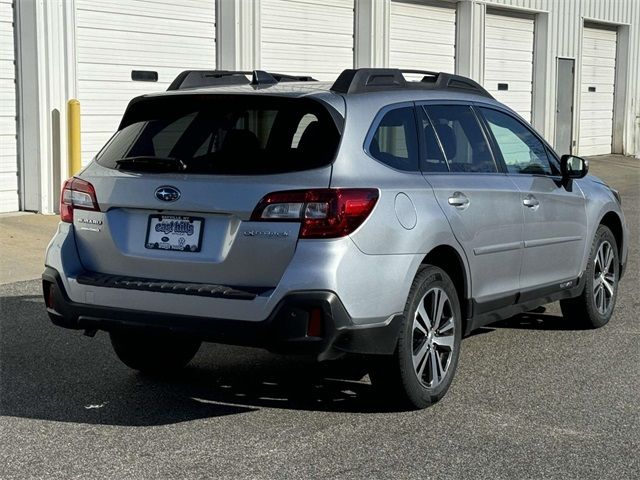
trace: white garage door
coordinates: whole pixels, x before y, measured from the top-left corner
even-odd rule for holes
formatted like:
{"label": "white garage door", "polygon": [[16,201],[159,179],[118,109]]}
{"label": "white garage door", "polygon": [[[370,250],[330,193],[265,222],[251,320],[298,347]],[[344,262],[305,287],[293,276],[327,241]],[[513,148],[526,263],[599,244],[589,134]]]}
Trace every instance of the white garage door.
{"label": "white garage door", "polygon": [[319,80],[334,80],[341,71],[353,67],[353,58],[354,2],[349,0],[324,0],[320,2],[313,0],[261,0],[261,69],[275,72],[302,75],[310,75]]}
{"label": "white garage door", "polygon": [[389,66],[404,69],[416,69],[448,72],[453,73],[455,69],[456,8],[439,7],[398,1],[392,1],[390,11],[390,29]]}
{"label": "white garage door", "polygon": [[[78,98],[81,102],[82,120],[82,151],[83,163],[89,161],[105,143],[116,129],[127,104],[134,96],[155,91],[165,90],[178,73],[186,69],[214,69],[216,64],[215,27],[215,0],[126,0],[76,0]],[[144,70],[158,72],[158,83],[131,81],[132,70]]]}
{"label": "white garage door", "polygon": [[0,212],[6,212],[15,211],[19,209],[18,192],[17,154],[16,119],[16,104],[14,51],[13,9],[11,0],[0,0]]}
{"label": "white garage door", "polygon": [[512,108],[526,120],[531,121],[534,39],[534,20],[530,18],[524,18],[488,13],[486,17],[485,34],[485,55],[484,86],[495,98]]}
{"label": "white garage door", "polygon": [[611,153],[613,120],[616,49],[617,36],[615,30],[609,30],[590,28],[584,28],[584,32],[582,48],[582,72],[578,155],[595,155]]}

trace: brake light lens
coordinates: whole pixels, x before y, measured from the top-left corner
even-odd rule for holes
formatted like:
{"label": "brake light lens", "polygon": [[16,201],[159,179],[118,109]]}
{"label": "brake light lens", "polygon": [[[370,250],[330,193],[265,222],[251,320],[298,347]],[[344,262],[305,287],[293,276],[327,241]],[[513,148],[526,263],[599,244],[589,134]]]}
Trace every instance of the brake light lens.
{"label": "brake light lens", "polygon": [[261,200],[255,209],[251,217],[251,221],[297,221],[302,223],[299,238],[335,238],[345,236],[356,230],[371,213],[379,197],[378,189],[361,188],[355,189],[319,189],[286,191],[270,193]]}
{"label": "brake light lens", "polygon": [[63,222],[73,223],[73,215],[74,209],[78,209],[92,211],[100,211],[96,196],[95,190],[92,184],[84,180],[74,177],[65,181],[61,194],[60,205],[60,215]]}

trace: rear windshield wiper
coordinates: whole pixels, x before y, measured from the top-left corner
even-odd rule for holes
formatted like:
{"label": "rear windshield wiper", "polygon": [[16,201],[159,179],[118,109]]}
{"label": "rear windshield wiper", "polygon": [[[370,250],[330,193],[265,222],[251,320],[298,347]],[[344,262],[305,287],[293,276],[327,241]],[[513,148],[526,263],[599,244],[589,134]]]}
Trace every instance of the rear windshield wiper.
{"label": "rear windshield wiper", "polygon": [[153,172],[181,172],[186,170],[187,166],[183,161],[177,158],[169,157],[147,156],[133,156],[120,159],[116,161],[119,169],[132,171]]}

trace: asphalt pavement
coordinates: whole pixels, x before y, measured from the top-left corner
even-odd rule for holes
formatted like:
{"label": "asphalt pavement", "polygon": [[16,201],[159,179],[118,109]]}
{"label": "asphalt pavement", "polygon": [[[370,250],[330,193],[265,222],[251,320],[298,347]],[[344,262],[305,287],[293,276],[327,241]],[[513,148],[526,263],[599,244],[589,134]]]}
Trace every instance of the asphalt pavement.
{"label": "asphalt pavement", "polygon": [[598,330],[573,330],[563,320],[555,303],[541,312],[522,315],[481,330],[464,340],[458,371],[450,391],[441,402],[423,411],[393,411],[378,402],[357,364],[342,361],[320,366],[303,358],[275,356],[260,350],[205,344],[187,370],[172,378],[154,379],[134,373],[117,361],[104,332],[93,338],[52,326],[46,316],[37,279],[0,285],[0,479],[45,479],[296,478],[583,479],[640,479],[640,304],[638,243],[640,222],[640,160],[614,156],[592,160],[590,170],[620,190],[631,233],[631,252],[628,271],[621,284],[615,314],[608,326]]}

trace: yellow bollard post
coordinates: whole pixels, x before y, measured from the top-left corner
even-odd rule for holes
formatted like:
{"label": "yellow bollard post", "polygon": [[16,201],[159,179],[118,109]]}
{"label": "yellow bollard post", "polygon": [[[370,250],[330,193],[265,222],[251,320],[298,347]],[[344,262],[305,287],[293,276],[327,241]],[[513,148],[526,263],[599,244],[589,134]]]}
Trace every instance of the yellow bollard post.
{"label": "yellow bollard post", "polygon": [[69,177],[73,176],[81,170],[81,149],[80,126],[80,102],[76,99],[70,99],[67,103],[67,122],[68,144],[68,171]]}

